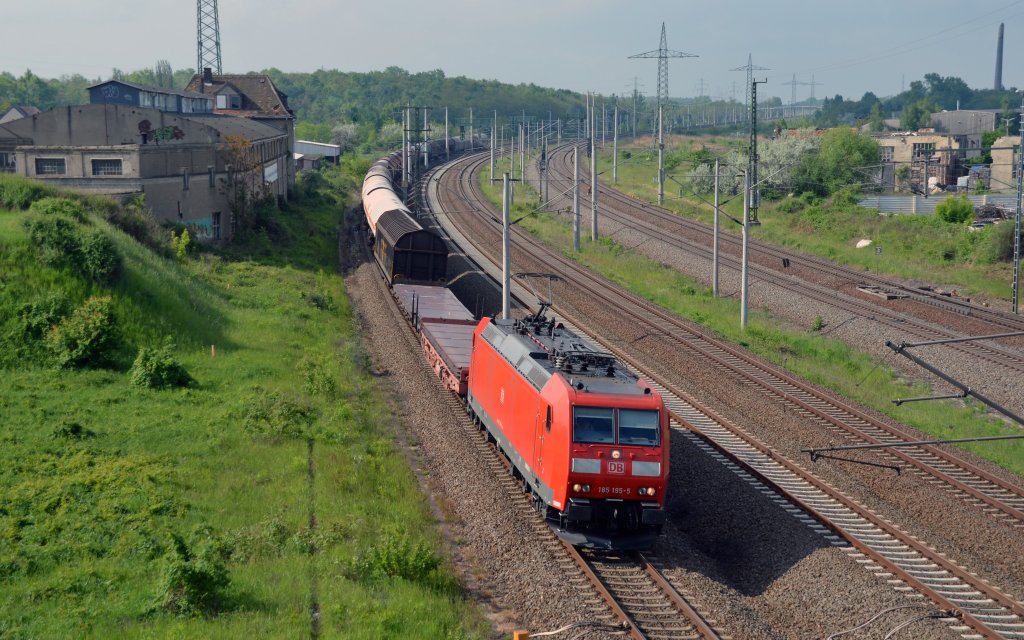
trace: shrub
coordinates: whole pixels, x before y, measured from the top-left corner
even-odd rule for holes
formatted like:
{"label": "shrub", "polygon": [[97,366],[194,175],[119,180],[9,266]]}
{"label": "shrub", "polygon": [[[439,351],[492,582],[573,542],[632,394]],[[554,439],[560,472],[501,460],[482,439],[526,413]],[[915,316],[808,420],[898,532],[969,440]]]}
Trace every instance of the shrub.
{"label": "shrub", "polygon": [[60,214],[46,214],[36,213],[25,217],[22,223],[31,242],[35,246],[41,261],[54,267],[69,267],[85,278],[93,282],[105,283],[110,281],[119,270],[121,263],[121,258],[113,242],[101,230],[85,227],[81,227],[70,218]]}
{"label": "shrub", "polygon": [[833,195],[833,206],[848,206],[855,205],[860,201],[861,195],[861,191],[859,187],[845,187],[836,191]]}
{"label": "shrub", "polygon": [[122,260],[112,240],[100,231],[95,229],[80,229],[78,235],[78,257],[77,270],[85,277],[94,282],[106,283],[111,281],[120,269]]}
{"label": "shrub", "polygon": [[381,543],[372,547],[355,560],[352,569],[353,577],[359,579],[395,577],[422,584],[430,582],[440,562],[429,546],[423,542],[412,543],[405,535],[398,537],[392,534],[386,534],[382,539]]}
{"label": "shrub", "polygon": [[308,355],[300,360],[296,367],[302,378],[305,392],[312,396],[318,395],[332,398],[338,391],[338,381],[331,369],[330,363],[327,358]]}
{"label": "shrub", "polygon": [[806,207],[806,203],[802,199],[794,197],[787,197],[780,202],[776,207],[777,211],[784,213],[797,213],[801,211]]}
{"label": "shrub", "polygon": [[325,311],[333,311],[335,308],[335,304],[333,298],[329,293],[317,292],[305,293],[304,291],[301,295],[302,299],[306,301],[311,305],[320,310]]}
{"label": "shrub", "polygon": [[71,302],[66,293],[62,291],[53,291],[22,305],[18,311],[18,315],[24,337],[36,340],[43,338],[52,326],[56,324],[71,311]]}
{"label": "shrub", "polygon": [[224,592],[231,582],[218,544],[207,532],[194,537],[191,549],[181,536],[175,534],[164,561],[158,604],[160,608],[182,615],[209,614],[220,610],[225,602]]}
{"label": "shrub", "polygon": [[68,368],[101,365],[109,360],[109,351],[115,343],[115,319],[113,313],[113,304],[110,297],[94,297],[89,298],[69,316],[50,329],[46,337],[46,342],[60,367]]}
{"label": "shrub", "polygon": [[974,215],[974,209],[973,205],[966,196],[962,195],[958,197],[948,197],[936,206],[935,211],[938,218],[950,224],[962,224],[972,219]]}
{"label": "shrub", "polygon": [[167,255],[166,237],[154,217],[146,213],[143,194],[139,194],[127,205],[119,207],[113,207],[106,211],[104,217],[111,224],[142,244],[161,255]]}
{"label": "shrub", "polygon": [[1014,242],[1014,222],[1007,220],[987,230],[981,255],[981,260],[988,263],[1007,262],[1013,260]]}
{"label": "shrub", "polygon": [[81,440],[95,437],[95,432],[84,427],[79,422],[63,422],[55,428],[51,434],[53,438],[58,439]]}
{"label": "shrub", "polygon": [[151,388],[156,389],[186,387],[195,382],[184,366],[173,358],[174,345],[171,338],[167,336],[160,347],[151,348],[141,347],[129,373],[129,380],[131,385],[142,388]]}
{"label": "shrub", "polygon": [[55,190],[41,182],[11,175],[0,175],[0,207],[11,209],[26,209],[35,201],[54,194]]}
{"label": "shrub", "polygon": [[282,438],[295,438],[307,436],[313,423],[317,416],[316,409],[298,399],[288,398],[278,393],[257,387],[253,396],[249,401],[242,427],[248,432],[256,436],[269,437],[273,439]]}
{"label": "shrub", "polygon": [[185,258],[189,251],[191,239],[187,228],[183,228],[179,234],[172,230],[170,236],[170,242],[171,248],[177,258],[182,261]]}
{"label": "shrub", "polygon": [[24,217],[22,224],[30,240],[39,253],[40,260],[47,264],[58,266],[66,264],[70,265],[75,264],[79,245],[79,239],[75,222],[66,216],[34,214]]}
{"label": "shrub", "polygon": [[87,222],[86,213],[84,208],[80,202],[64,197],[46,197],[35,201],[29,207],[29,211],[40,213],[46,215],[60,215],[72,218],[79,222]]}

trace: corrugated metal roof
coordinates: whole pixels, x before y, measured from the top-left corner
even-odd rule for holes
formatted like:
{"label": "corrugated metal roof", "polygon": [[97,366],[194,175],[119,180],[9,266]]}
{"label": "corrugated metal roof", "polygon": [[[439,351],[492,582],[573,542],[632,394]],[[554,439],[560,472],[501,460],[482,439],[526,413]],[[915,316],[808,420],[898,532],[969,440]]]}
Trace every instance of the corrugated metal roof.
{"label": "corrugated metal roof", "polygon": [[210,95],[185,90],[185,91],[145,85],[121,80],[110,80],[101,82],[86,87],[87,90],[110,84],[120,84],[138,90],[192,98],[200,98],[211,99],[214,97]]}
{"label": "corrugated metal roof", "polygon": [[215,129],[223,135],[230,135],[241,136],[251,141],[274,138],[286,135],[285,132],[265,124],[241,117],[210,114],[212,115],[184,115],[186,119],[195,121]]}
{"label": "corrugated metal roof", "polygon": [[423,227],[410,215],[404,210],[393,209],[385,212],[378,217],[376,221],[376,232],[382,237],[386,239],[391,246],[395,246],[402,237],[410,233],[420,231],[424,231]]}

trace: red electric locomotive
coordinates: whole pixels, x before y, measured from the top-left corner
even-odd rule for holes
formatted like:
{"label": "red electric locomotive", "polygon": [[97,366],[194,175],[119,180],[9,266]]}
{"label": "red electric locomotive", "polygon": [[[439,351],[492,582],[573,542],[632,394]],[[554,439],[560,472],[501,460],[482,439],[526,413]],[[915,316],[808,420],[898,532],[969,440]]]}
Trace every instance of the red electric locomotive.
{"label": "red electric locomotive", "polygon": [[545,315],[546,305],[535,315],[522,320],[483,319],[473,335],[467,407],[489,432],[534,496],[535,502],[562,538],[578,546],[623,549],[648,547],[665,522],[664,500],[668,474],[669,434],[667,414],[660,396],[610,354],[597,349]]}

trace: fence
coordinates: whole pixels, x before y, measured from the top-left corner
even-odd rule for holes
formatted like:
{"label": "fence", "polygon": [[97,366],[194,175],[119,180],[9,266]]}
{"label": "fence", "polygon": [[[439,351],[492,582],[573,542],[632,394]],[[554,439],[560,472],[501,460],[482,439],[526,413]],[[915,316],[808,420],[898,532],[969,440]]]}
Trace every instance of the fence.
{"label": "fence", "polygon": [[[907,196],[889,195],[868,196],[861,199],[858,204],[863,207],[878,209],[882,212],[922,214],[933,214],[937,204],[954,194],[940,194],[927,197],[916,195]],[[988,194],[986,195],[971,195],[967,197],[976,208],[987,205],[993,205],[1008,209],[1016,209],[1016,194]]]}

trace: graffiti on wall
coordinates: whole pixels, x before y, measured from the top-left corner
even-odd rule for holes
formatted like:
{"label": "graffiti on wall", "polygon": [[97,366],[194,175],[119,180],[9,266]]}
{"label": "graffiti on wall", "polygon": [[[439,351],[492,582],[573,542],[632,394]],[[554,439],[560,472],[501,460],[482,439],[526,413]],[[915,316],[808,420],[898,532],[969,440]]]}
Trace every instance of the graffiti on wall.
{"label": "graffiti on wall", "polygon": [[178,126],[165,126],[154,129],[151,122],[147,120],[143,120],[138,123],[139,133],[146,139],[151,139],[156,142],[168,140],[183,140],[186,134]]}

